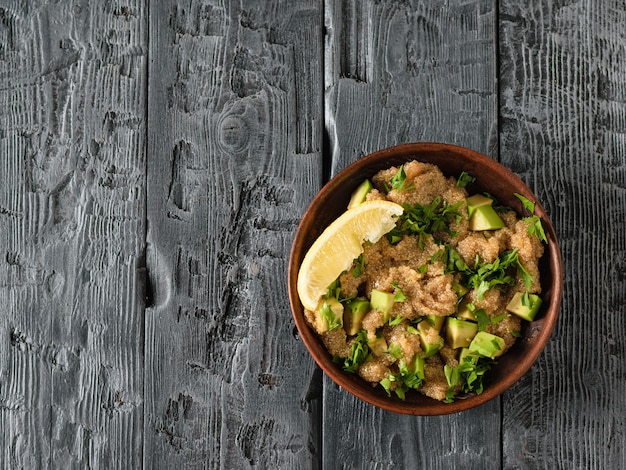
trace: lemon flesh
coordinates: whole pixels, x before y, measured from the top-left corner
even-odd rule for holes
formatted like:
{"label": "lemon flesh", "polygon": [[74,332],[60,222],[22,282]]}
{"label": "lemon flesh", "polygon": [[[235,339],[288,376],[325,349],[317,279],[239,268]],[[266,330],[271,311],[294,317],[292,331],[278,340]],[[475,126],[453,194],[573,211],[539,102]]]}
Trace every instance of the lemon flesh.
{"label": "lemon flesh", "polygon": [[353,262],[363,251],[363,245],[366,241],[374,243],[395,227],[397,217],[403,213],[403,207],[390,201],[378,200],[364,202],[346,211],[326,228],[313,244],[303,259],[298,275],[297,288],[300,299],[306,310],[315,311],[321,298],[326,292],[329,285],[338,278],[342,272],[350,268]]}

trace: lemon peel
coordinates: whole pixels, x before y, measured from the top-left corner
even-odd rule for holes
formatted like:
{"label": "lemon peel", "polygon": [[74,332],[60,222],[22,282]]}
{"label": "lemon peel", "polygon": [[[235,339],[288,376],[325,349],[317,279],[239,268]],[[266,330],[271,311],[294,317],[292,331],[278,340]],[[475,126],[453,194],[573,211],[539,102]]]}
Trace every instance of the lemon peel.
{"label": "lemon peel", "polygon": [[350,268],[353,261],[364,251],[363,244],[367,242],[376,243],[379,239],[394,228],[396,224],[396,218],[402,214],[404,210],[400,205],[390,201],[380,200],[373,200],[364,202],[346,211],[330,224],[315,241],[306,254],[299,269],[297,289],[301,302],[306,309],[312,311],[316,310],[320,299],[326,292],[327,287],[344,271]]}

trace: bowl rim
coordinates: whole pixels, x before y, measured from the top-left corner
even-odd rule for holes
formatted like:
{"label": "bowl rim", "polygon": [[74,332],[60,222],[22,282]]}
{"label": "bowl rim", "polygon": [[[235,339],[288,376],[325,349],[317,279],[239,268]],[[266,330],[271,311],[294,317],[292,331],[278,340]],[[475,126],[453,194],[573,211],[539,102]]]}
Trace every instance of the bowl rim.
{"label": "bowl rim", "polygon": [[[427,416],[451,414],[477,407],[500,395],[520,379],[536,361],[544,349],[557,321],[562,294],[563,276],[561,254],[555,230],[539,200],[522,180],[509,169],[482,153],[457,145],[438,142],[416,142],[397,145],[372,152],[346,166],[327,182],[315,196],[304,213],[295,233],[289,258],[288,277],[288,292],[291,310],[300,338],[319,367],[339,386],[358,398],[379,408],[402,414]],[[547,268],[551,274],[550,297],[543,316],[533,322],[530,331],[532,346],[521,362],[514,366],[511,372],[488,385],[481,394],[471,394],[465,398],[458,398],[450,404],[423,396],[428,404],[417,406],[377,392],[369,393],[375,389],[358,376],[344,372],[335,364],[316,333],[306,323],[296,287],[297,277],[301,258],[311,245],[301,247],[302,241],[312,229],[312,216],[319,207],[323,207],[339,187],[350,183],[355,172],[359,173],[362,182],[364,170],[368,169],[372,175],[381,169],[396,166],[401,161],[407,162],[413,160],[432,162],[433,158],[424,158],[424,154],[435,154],[444,153],[471,160],[474,164],[497,172],[504,182],[526,197],[535,202],[535,214],[540,217],[548,242],[542,261],[548,253]],[[394,164],[388,164],[387,160],[398,162]]]}

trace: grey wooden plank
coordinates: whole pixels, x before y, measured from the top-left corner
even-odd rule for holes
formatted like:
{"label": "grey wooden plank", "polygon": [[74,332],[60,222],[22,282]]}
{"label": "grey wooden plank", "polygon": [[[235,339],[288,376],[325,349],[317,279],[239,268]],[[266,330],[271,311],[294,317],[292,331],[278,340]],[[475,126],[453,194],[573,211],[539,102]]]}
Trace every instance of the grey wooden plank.
{"label": "grey wooden plank", "polygon": [[503,161],[513,167],[536,192],[551,216],[559,236],[564,264],[564,295],[559,322],[544,354],[526,377],[506,395],[504,402],[504,460],[506,468],[626,468],[626,397],[623,392],[626,385],[626,343],[624,339],[626,311],[626,223],[626,50],[626,10],[622,1],[527,2],[502,1],[500,14],[502,107],[501,152]]}
{"label": "grey wooden plank", "polygon": [[146,375],[145,464],[147,468],[305,468],[318,466],[320,377],[295,333],[286,290],[286,271],[291,242],[301,215],[321,183],[322,117],[321,6],[317,1],[279,2],[205,2],[151,1],[149,90],[148,241],[147,265],[154,298],[146,313]]}
{"label": "grey wooden plank", "polygon": [[100,1],[76,3],[71,1],[45,2],[4,1],[0,9],[0,300],[0,430],[0,468],[138,468],[141,464],[143,439],[142,285],[138,278],[144,251],[143,203],[145,198],[145,13],[143,3],[130,0],[123,11]]}
{"label": "grey wooden plank", "polygon": [[[371,151],[404,142],[421,141],[440,141],[462,145],[490,154],[497,159],[497,107],[495,25],[496,12],[492,1],[440,2],[383,2],[355,1],[327,1],[326,22],[329,33],[326,51],[326,122],[332,159],[332,174]],[[444,417],[408,417],[381,411],[359,401],[337,387],[326,378],[324,382],[323,427],[324,468],[500,468],[500,400],[496,399],[472,411]]]}

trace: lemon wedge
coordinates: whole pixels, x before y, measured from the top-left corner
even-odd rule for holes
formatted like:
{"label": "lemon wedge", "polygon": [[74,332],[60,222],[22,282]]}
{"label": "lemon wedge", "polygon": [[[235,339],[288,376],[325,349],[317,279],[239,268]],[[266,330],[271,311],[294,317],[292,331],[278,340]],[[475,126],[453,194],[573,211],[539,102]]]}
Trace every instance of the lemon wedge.
{"label": "lemon wedge", "polygon": [[346,211],[328,226],[312,245],[303,260],[299,270],[297,285],[298,294],[303,305],[307,310],[315,311],[321,297],[325,294],[328,287],[344,271],[350,268],[351,264],[363,251],[363,244],[367,241],[374,243],[395,227],[397,217],[403,213],[403,207],[390,201],[378,200],[364,202]]}

